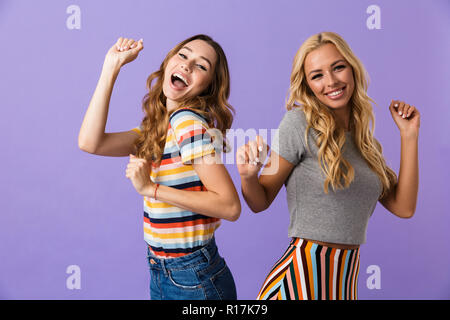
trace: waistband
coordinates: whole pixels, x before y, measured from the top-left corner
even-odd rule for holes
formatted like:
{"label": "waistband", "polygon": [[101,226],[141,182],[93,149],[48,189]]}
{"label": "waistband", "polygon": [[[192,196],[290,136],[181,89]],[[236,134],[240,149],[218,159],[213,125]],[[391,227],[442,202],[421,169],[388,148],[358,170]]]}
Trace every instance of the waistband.
{"label": "waistband", "polygon": [[214,236],[203,247],[189,254],[178,257],[172,258],[160,258],[155,256],[147,246],[147,255],[149,262],[154,268],[169,269],[182,269],[190,267],[192,265],[197,265],[203,262],[209,262],[214,256],[217,252],[217,248]]}
{"label": "waistband", "polygon": [[312,241],[306,239],[295,237],[293,237],[291,241],[289,246],[300,247],[305,247],[309,244],[311,244],[311,246],[314,246],[320,249],[332,249],[342,251],[359,251],[359,248],[349,249],[345,249],[341,248],[341,249],[316,243]]}

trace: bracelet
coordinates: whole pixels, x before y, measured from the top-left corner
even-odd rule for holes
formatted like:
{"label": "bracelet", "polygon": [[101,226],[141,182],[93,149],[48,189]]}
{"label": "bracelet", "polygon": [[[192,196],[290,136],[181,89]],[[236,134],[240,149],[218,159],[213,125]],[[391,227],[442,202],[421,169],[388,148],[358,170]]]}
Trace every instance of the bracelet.
{"label": "bracelet", "polygon": [[159,183],[157,183],[154,191],[154,198],[156,201],[156,196],[157,190],[159,186]]}

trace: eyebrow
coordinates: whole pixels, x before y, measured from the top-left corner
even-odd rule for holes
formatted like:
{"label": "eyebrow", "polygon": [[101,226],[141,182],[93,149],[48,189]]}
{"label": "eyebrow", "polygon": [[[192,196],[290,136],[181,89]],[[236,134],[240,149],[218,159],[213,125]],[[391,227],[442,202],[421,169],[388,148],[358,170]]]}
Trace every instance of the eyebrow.
{"label": "eyebrow", "polygon": [[[345,62],[345,60],[341,59],[336,61],[330,65],[332,67],[336,64],[340,62]],[[312,74],[311,73],[323,71],[321,69],[317,69],[315,70],[310,71],[308,75]]]}
{"label": "eyebrow", "polygon": [[[203,56],[201,56],[199,57],[203,59],[207,62],[208,62],[209,65],[212,69],[212,65],[210,61],[210,60]],[[194,51],[190,48],[186,46],[182,47],[183,50],[183,48],[186,49],[191,52],[192,52]]]}

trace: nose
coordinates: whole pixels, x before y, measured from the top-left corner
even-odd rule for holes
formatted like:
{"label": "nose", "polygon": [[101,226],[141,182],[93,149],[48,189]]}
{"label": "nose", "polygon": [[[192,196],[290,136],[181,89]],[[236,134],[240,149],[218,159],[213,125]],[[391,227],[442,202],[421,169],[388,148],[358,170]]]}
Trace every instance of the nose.
{"label": "nose", "polygon": [[326,85],[329,87],[335,87],[338,83],[339,82],[334,73],[330,72],[328,72],[326,77]]}
{"label": "nose", "polygon": [[181,64],[181,69],[188,73],[190,70],[191,69],[190,64],[189,62],[185,62]]}

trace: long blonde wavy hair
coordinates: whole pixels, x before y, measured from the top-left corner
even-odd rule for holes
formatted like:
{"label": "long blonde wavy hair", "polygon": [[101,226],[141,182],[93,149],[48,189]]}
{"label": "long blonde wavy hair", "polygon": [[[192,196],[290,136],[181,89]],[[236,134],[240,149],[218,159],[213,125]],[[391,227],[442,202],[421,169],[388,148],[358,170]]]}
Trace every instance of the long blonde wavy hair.
{"label": "long blonde wavy hair", "polygon": [[[224,52],[220,45],[207,35],[199,34],[182,41],[169,52],[161,64],[159,69],[151,74],[147,79],[147,85],[148,93],[143,97],[142,104],[142,109],[145,115],[141,123],[142,133],[138,139],[134,143],[137,157],[146,159],[150,163],[159,164],[163,155],[170,114],[181,108],[188,107],[206,118],[210,127],[215,128],[221,131],[223,137],[225,137],[226,131],[232,125],[234,109],[228,102],[228,98],[230,93],[230,78],[227,60]],[[217,57],[212,80],[208,87],[199,95],[194,97],[186,98],[180,102],[178,108],[169,113],[166,107],[166,98],[163,91],[164,72],[169,61],[180,49],[188,43],[197,39],[205,41],[215,50]],[[223,151],[229,151],[224,140],[223,147]]]}
{"label": "long blonde wavy hair", "polygon": [[367,94],[368,83],[366,70],[361,62],[354,54],[349,46],[341,36],[332,32],[323,32],[310,37],[304,42],[295,55],[290,81],[290,86],[287,101],[287,110],[297,107],[301,107],[305,114],[308,125],[305,134],[305,141],[307,141],[309,128],[314,128],[317,134],[318,161],[321,168],[326,177],[324,184],[324,190],[327,194],[330,184],[333,190],[347,188],[354,179],[354,170],[350,163],[343,157],[343,146],[345,142],[345,129],[337,127],[331,110],[317,98],[307,84],[304,67],[306,56],[312,51],[328,43],[334,44],[337,49],[352,67],[355,86],[349,104],[351,110],[349,125],[355,144],[371,169],[376,173],[382,183],[383,189],[379,199],[383,198],[396,183],[397,177],[394,171],[388,167],[382,153],[382,146],[374,137],[375,124],[371,101],[374,102]]}

